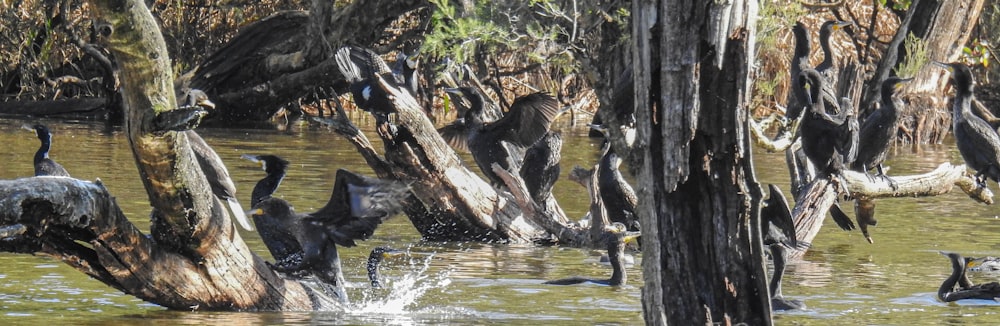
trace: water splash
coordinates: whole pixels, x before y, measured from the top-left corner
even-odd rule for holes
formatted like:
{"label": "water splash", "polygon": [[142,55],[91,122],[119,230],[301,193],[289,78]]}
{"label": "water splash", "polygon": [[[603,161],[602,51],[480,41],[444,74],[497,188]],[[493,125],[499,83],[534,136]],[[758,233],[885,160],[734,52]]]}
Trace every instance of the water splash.
{"label": "water splash", "polygon": [[363,292],[362,299],[349,304],[348,311],[352,313],[367,314],[405,314],[413,312],[413,305],[430,290],[441,289],[446,287],[451,283],[449,270],[435,275],[427,275],[426,273],[430,267],[433,254],[421,260],[411,259],[410,266],[416,267],[398,279],[391,279],[383,280],[383,287],[367,289]]}

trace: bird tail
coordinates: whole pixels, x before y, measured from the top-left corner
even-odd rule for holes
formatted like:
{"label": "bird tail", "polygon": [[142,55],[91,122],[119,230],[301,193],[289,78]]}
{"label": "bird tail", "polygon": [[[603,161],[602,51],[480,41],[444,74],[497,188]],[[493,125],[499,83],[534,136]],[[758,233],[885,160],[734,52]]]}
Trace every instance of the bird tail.
{"label": "bird tail", "polygon": [[227,198],[226,200],[231,212],[232,212],[234,218],[238,224],[248,231],[253,231],[254,229],[253,225],[249,221],[244,210],[241,206],[237,199],[233,198]]}

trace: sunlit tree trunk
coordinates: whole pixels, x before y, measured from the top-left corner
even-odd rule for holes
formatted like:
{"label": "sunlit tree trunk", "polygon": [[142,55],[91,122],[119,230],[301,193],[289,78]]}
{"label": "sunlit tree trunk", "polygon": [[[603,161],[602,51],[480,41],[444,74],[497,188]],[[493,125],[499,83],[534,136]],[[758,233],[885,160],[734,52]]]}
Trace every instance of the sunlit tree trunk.
{"label": "sunlit tree trunk", "polygon": [[747,123],[750,61],[753,57],[757,2],[752,0],[718,1],[681,0],[655,1],[635,1],[632,9],[636,105],[639,141],[634,150],[644,154],[639,175],[640,212],[643,235],[643,267],[645,282],[643,289],[644,318],[648,324],[697,325],[727,324],[770,325],[770,305],[763,263],[758,214],[761,192],[753,172]]}

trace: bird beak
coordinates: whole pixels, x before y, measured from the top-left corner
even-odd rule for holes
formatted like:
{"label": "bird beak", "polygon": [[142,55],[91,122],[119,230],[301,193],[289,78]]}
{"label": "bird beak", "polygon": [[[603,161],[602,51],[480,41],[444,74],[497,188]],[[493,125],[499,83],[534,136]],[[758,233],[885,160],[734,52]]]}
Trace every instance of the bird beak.
{"label": "bird beak", "polygon": [[21,127],[21,128],[29,131],[33,133],[37,133],[35,129],[31,125],[27,124],[23,124]]}
{"label": "bird beak", "polygon": [[400,256],[404,254],[404,251],[395,249],[388,249],[382,253],[384,259],[387,258],[393,257]]}
{"label": "bird beak", "polygon": [[932,63],[943,68],[944,69],[950,72],[953,72],[953,69],[949,64],[942,62],[937,61],[933,61]]}
{"label": "bird beak", "polygon": [[902,89],[905,84],[910,82],[915,78],[909,78],[901,79],[894,85],[894,89],[898,91],[898,90]]}
{"label": "bird beak", "polygon": [[254,216],[259,216],[264,215],[264,211],[260,208],[256,208],[258,209],[253,209],[249,211],[246,212],[247,215]]}
{"label": "bird beak", "polygon": [[216,105],[211,101],[209,99],[205,98],[198,101],[196,104],[198,106],[210,109],[215,109]]}
{"label": "bird beak", "polygon": [[843,28],[849,26],[853,25],[853,23],[845,21],[839,21],[835,23],[834,22],[833,28],[834,30],[838,30]]}
{"label": "bird beak", "polygon": [[454,87],[447,87],[449,88],[444,88],[444,91],[447,93],[458,95],[460,96],[463,95],[462,90],[461,92],[460,88]]}
{"label": "bird beak", "polygon": [[241,154],[241,159],[245,159],[258,164],[260,168],[265,168],[265,166],[266,162],[260,159],[256,156],[247,154],[243,154],[242,156]]}
{"label": "bird beak", "polygon": [[626,235],[624,238],[624,243],[627,244],[637,244],[637,239],[642,235],[640,234],[629,234],[631,235]]}

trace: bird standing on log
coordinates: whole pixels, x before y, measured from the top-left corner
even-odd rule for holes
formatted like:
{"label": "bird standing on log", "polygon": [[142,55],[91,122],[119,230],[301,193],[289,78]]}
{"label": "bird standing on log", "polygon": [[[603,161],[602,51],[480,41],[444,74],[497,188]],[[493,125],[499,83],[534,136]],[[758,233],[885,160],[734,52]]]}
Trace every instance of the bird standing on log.
{"label": "bird standing on log", "polygon": [[1000,136],[986,121],[972,113],[971,109],[974,87],[974,80],[970,69],[962,63],[948,63],[934,62],[938,65],[951,72],[951,80],[955,89],[955,96],[953,102],[953,127],[957,146],[961,155],[968,166],[977,171],[976,178],[980,185],[985,187],[987,178],[994,181],[1000,180]]}
{"label": "bird standing on log", "polygon": [[40,142],[40,146],[33,158],[34,172],[34,176],[56,176],[71,177],[66,169],[49,157],[52,141],[52,136],[50,130],[44,125],[40,124],[36,124],[32,126],[25,126],[22,128],[33,131],[36,135]]}

